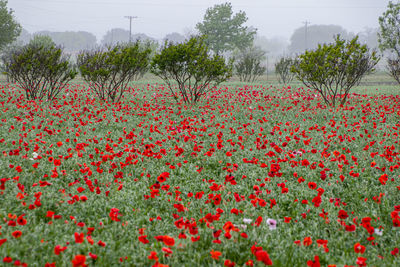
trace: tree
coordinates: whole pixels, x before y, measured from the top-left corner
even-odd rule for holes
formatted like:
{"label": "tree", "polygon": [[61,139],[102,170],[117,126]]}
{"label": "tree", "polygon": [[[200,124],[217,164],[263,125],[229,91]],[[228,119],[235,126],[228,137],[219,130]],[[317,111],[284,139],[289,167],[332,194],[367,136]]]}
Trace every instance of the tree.
{"label": "tree", "polygon": [[[129,30],[127,30],[120,28],[114,28],[110,30],[103,36],[101,43],[106,46],[113,45],[115,45],[119,43],[128,43],[129,41],[129,34],[130,34]],[[151,41],[152,42],[156,42],[156,39],[153,38],[143,33],[135,33],[137,34],[132,34],[131,39],[132,42],[136,42],[138,40],[145,42]]]}
{"label": "tree", "polygon": [[378,36],[379,46],[382,52],[387,50],[395,55],[400,59],[400,3],[394,3],[390,1],[387,9],[379,19],[380,29]]}
{"label": "tree", "polygon": [[46,98],[49,101],[53,100],[68,84],[69,81],[74,78],[77,73],[68,61],[68,57],[64,56],[61,47],[58,47],[53,44],[49,45],[44,45],[37,42],[32,42],[22,47],[16,47],[6,56],[2,58],[5,66],[7,76],[8,76],[14,81],[18,82],[20,87],[25,91],[26,98],[32,100],[38,99],[41,100]]}
{"label": "tree", "polygon": [[46,35],[34,35],[34,37],[30,40],[29,44],[33,46],[42,46],[48,48],[55,46],[57,45],[55,43],[50,36]]}
{"label": "tree", "polygon": [[68,52],[77,52],[82,50],[96,47],[96,36],[91,33],[85,31],[81,31],[75,32],[71,31],[59,32],[41,31],[34,34],[38,35],[44,35],[48,36],[53,40],[56,45],[60,45]]}
{"label": "tree", "polygon": [[224,58],[218,54],[210,55],[209,49],[205,43],[204,37],[193,37],[184,43],[180,44],[175,44],[171,42],[166,42],[159,53],[155,55],[151,64],[151,72],[164,80],[168,86],[176,101],[178,98],[173,89],[171,80],[175,80],[185,103],[196,103],[209,89],[226,80],[232,75],[232,68],[231,64],[226,64]]}
{"label": "tree", "polygon": [[330,43],[332,39],[337,35],[341,35],[345,39],[350,39],[354,36],[352,33],[348,33],[343,27],[336,25],[310,25],[312,26],[307,26],[307,30],[304,26],[295,30],[290,39],[289,52],[295,54],[302,53],[306,50],[312,50],[317,48],[319,44]]}
{"label": "tree", "polygon": [[387,51],[391,54],[390,55],[387,64],[388,69],[391,76],[400,84],[400,3],[394,3],[390,1],[388,5],[388,8],[379,19],[380,28],[380,32],[378,34],[378,38],[379,46],[382,52]]}
{"label": "tree", "polygon": [[279,81],[283,83],[283,84],[287,84],[291,82],[294,78],[295,75],[294,74],[291,70],[294,65],[296,64],[296,59],[294,59],[290,57],[282,57],[275,65],[275,71],[279,76]]}
{"label": "tree", "polygon": [[253,41],[256,30],[243,26],[243,25],[248,19],[244,11],[240,11],[234,15],[233,12],[231,3],[227,2],[227,3],[216,5],[212,8],[208,8],[204,17],[203,22],[196,25],[196,29],[201,33],[199,34],[206,36],[206,42],[212,51],[217,54],[221,54],[228,51],[232,51],[236,48],[243,49],[251,45]]}
{"label": "tree", "polygon": [[254,82],[256,78],[265,73],[266,67],[261,64],[266,58],[266,52],[259,47],[255,46],[252,46],[240,51],[238,55],[234,57],[234,62],[235,60],[234,66],[236,74],[239,76],[240,81],[245,82]]}
{"label": "tree", "polygon": [[387,65],[389,72],[389,73],[400,85],[400,58],[398,57],[396,58],[389,58],[388,61]]}
{"label": "tree", "polygon": [[15,41],[21,32],[21,28],[20,24],[16,21],[13,15],[13,11],[12,9],[8,10],[7,5],[8,1],[2,0],[0,0],[0,50],[6,46],[6,45]]}
{"label": "tree", "polygon": [[186,39],[185,36],[181,35],[182,34],[175,32],[173,32],[168,34],[164,37],[164,41],[167,41],[175,43],[183,43],[185,40]]}
{"label": "tree", "polygon": [[375,50],[370,52],[367,46],[358,43],[358,37],[353,38],[351,41],[344,41],[338,34],[334,43],[321,45],[314,51],[307,51],[298,57],[298,63],[292,66],[292,70],[296,75],[296,77],[308,87],[313,89],[320,93],[326,104],[335,106],[336,102],[336,98],[339,98],[341,106],[345,103],[352,87],[358,84],[363,76],[374,70],[374,66],[378,63],[379,59]]}
{"label": "tree", "polygon": [[100,49],[94,50],[87,50],[80,53],[77,58],[77,65],[78,65],[83,78],[102,101],[117,102],[120,100],[128,85],[128,82],[135,79],[148,70],[151,50],[149,47],[144,47],[139,40],[134,43],[124,44],[119,44],[115,46],[110,46],[104,50]]}

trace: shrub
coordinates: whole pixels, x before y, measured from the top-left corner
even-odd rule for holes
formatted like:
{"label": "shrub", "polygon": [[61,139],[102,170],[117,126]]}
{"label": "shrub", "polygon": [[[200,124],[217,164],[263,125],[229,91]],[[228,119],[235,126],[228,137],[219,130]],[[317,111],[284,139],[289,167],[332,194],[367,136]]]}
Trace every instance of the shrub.
{"label": "shrub", "polygon": [[234,68],[236,73],[239,77],[240,81],[245,82],[254,82],[257,77],[264,74],[266,70],[266,66],[261,65],[263,60],[264,62],[266,52],[262,50],[262,49],[258,47],[253,46],[240,51],[238,56],[234,57]]}
{"label": "shrub", "polygon": [[102,101],[114,102],[118,102],[121,98],[128,85],[129,81],[134,80],[142,76],[148,70],[151,50],[148,45],[143,46],[140,41],[131,44],[110,46],[104,50],[101,49],[84,51],[79,54],[77,58],[77,64],[84,80],[88,83],[90,87]]}
{"label": "shrub", "polygon": [[30,43],[21,47],[16,47],[1,58],[4,64],[4,71],[10,80],[17,82],[21,88],[25,91],[26,98],[32,100],[37,99],[41,100],[45,98],[49,101],[53,100],[67,85],[69,81],[73,79],[78,74],[68,61],[68,57],[63,54],[62,48],[53,44],[48,46],[40,45],[36,43]]}
{"label": "shrub", "polygon": [[396,58],[389,58],[388,61],[387,68],[388,66],[389,73],[400,85],[400,58],[398,57]]}
{"label": "shrub", "polygon": [[280,82],[284,84],[287,84],[293,81],[295,75],[291,70],[292,66],[296,64],[296,59],[295,59],[288,57],[282,57],[275,65],[275,71],[278,75],[279,81]]}
{"label": "shrub", "polygon": [[210,87],[213,87],[222,82],[227,80],[232,74],[232,64],[226,64],[225,59],[217,54],[211,55],[208,48],[205,43],[203,37],[193,37],[184,43],[179,44],[175,44],[171,42],[166,42],[159,53],[154,56],[151,66],[151,72],[164,80],[169,87],[173,96],[177,100],[178,98],[172,88],[171,80],[175,80],[185,103],[193,103],[198,101],[202,95],[206,93]]}
{"label": "shrub", "polygon": [[330,44],[319,45],[317,49],[313,51],[307,51],[298,57],[299,63],[292,66],[292,70],[296,75],[297,79],[304,83],[308,87],[313,89],[320,93],[327,105],[335,106],[338,97],[342,106],[345,102],[352,87],[358,84],[363,76],[373,71],[375,66],[379,60],[376,51],[370,52],[366,45],[362,45],[357,42],[358,36],[349,41],[342,40],[338,35],[335,42]]}

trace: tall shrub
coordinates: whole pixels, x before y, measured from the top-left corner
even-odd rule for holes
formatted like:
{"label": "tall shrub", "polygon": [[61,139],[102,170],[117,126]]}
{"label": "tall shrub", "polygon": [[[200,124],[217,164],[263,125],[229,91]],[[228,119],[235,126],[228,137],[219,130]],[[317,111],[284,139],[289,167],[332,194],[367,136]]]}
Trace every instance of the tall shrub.
{"label": "tall shrub", "polygon": [[240,51],[238,55],[234,57],[234,68],[236,73],[239,77],[240,81],[245,82],[254,82],[259,76],[263,75],[266,71],[266,66],[261,63],[266,59],[265,54],[267,53],[259,47],[252,46],[247,48]]}
{"label": "tall shrub", "polygon": [[313,89],[320,93],[327,105],[335,106],[338,100],[342,106],[346,101],[349,93],[352,87],[358,84],[364,75],[369,73],[374,70],[374,66],[378,63],[379,59],[375,51],[370,52],[367,46],[359,44],[356,37],[349,41],[342,40],[338,35],[334,43],[329,44],[319,45],[317,49],[313,51],[307,51],[298,58],[298,64],[292,65],[292,70],[296,75],[297,79],[304,83],[308,87]]}
{"label": "tall shrub", "polygon": [[171,42],[166,42],[159,53],[154,56],[151,66],[151,72],[163,79],[169,87],[173,96],[177,100],[178,98],[173,90],[171,80],[175,81],[183,98],[184,102],[189,103],[197,102],[209,89],[226,80],[232,75],[232,64],[225,64],[225,59],[217,54],[211,55],[209,50],[202,37],[193,37],[184,43],[179,44],[175,44]]}
{"label": "tall shrub", "polygon": [[139,40],[134,43],[130,44],[110,46],[104,50],[102,49],[82,51],[77,58],[77,64],[84,80],[88,83],[90,87],[102,101],[114,102],[118,102],[121,98],[128,85],[129,81],[135,80],[148,70],[150,58],[151,50],[148,45],[143,46]]}
{"label": "tall shrub", "polygon": [[2,57],[5,73],[9,79],[18,83],[21,88],[25,91],[26,98],[31,100],[40,99],[53,100],[67,86],[69,81],[75,77],[77,73],[68,60],[68,57],[63,54],[62,48],[53,44],[44,46],[36,43],[30,43],[21,47],[16,47],[7,54]]}

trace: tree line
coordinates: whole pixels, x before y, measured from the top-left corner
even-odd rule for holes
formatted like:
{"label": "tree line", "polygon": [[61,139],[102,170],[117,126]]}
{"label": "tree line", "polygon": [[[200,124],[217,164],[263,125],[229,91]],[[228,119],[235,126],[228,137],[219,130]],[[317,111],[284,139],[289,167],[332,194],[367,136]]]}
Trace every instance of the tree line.
{"label": "tree line", "polygon": [[[184,101],[190,103],[197,102],[206,92],[219,83],[227,80],[234,73],[238,75],[242,81],[251,82],[266,71],[262,62],[267,53],[255,44],[256,28],[244,26],[248,18],[243,11],[234,14],[230,2],[207,8],[203,21],[196,25],[198,34],[177,42],[167,39],[159,49],[155,49],[153,40],[141,41],[139,37],[135,43],[108,45],[104,48],[89,49],[80,52],[77,58],[77,66],[82,76],[99,97],[105,101],[119,101],[129,81],[139,77],[149,70],[169,84],[172,79],[178,84],[179,95],[171,91],[174,98],[181,96]],[[366,45],[358,35],[354,37],[349,34],[337,34],[330,43],[318,43],[316,48],[309,49],[306,41],[304,53],[291,57],[284,57],[275,65],[283,83],[288,82],[294,77],[319,93],[327,104],[335,106],[338,99],[341,106],[345,103],[351,88],[359,83],[363,76],[373,71],[380,58],[377,52]],[[26,85],[26,97],[43,99],[46,95],[48,100],[53,99],[59,92],[50,81],[58,81],[56,86],[61,86],[71,79],[78,73],[65,57],[61,47],[54,42],[49,35],[34,37],[26,46],[14,47],[2,56],[5,73],[12,79]],[[399,22],[400,4],[390,2],[386,12],[379,18],[380,30],[378,37],[379,49],[389,55],[388,68],[391,75],[399,82],[400,50]],[[35,77],[40,77],[49,80],[49,88],[43,85],[35,87]],[[14,32],[14,38],[22,31],[16,22],[9,29]],[[7,17],[14,23],[12,12],[3,5]],[[40,71],[50,77],[42,77]],[[295,31],[293,38],[299,34]],[[32,94],[33,87],[37,92]]]}

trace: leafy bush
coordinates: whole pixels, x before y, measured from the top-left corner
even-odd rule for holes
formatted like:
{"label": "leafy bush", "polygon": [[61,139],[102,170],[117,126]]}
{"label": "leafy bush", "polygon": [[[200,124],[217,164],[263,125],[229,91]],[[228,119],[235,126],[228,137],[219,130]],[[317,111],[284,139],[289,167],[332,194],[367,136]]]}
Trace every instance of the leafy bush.
{"label": "leafy bush", "polygon": [[400,33],[399,29],[400,25],[400,3],[394,3],[390,0],[386,11],[379,17],[380,31],[378,35],[379,46],[382,52],[386,51],[390,53],[392,57],[388,59],[387,63],[387,67],[391,76],[400,84]]}
{"label": "leafy bush", "polygon": [[275,65],[275,71],[279,76],[279,82],[286,84],[290,83],[294,79],[295,75],[291,70],[292,66],[296,64],[296,59],[295,59],[288,57],[282,57]]}
{"label": "leafy bush", "polygon": [[211,55],[202,37],[193,37],[181,44],[177,44],[165,42],[160,52],[154,56],[151,66],[151,72],[163,79],[166,82],[174,97],[177,101],[178,98],[174,91],[170,80],[175,80],[185,103],[193,103],[198,101],[203,94],[207,93],[211,83],[213,87],[222,82],[227,80],[232,74],[232,64],[226,64],[225,59],[217,54]]}
{"label": "leafy bush", "polygon": [[45,46],[35,43],[30,43],[21,47],[16,47],[2,57],[5,73],[11,81],[16,81],[25,92],[26,98],[32,100],[37,99],[41,100],[45,98],[49,101],[54,99],[67,85],[69,81],[75,77],[77,73],[68,61],[68,57],[63,54],[62,48],[53,44]]}
{"label": "leafy bush", "polygon": [[235,60],[234,66],[236,74],[239,76],[240,81],[247,82],[254,82],[256,78],[265,73],[266,67],[262,65],[262,61],[264,61],[266,52],[262,50],[262,49],[258,47],[253,46],[240,51],[238,56],[234,57],[234,62]]}
{"label": "leafy bush", "polygon": [[335,106],[338,97],[342,106],[345,102],[352,87],[358,84],[363,76],[373,71],[380,58],[377,56],[376,51],[370,52],[366,45],[362,45],[357,42],[358,38],[357,36],[350,41],[346,41],[337,36],[335,43],[319,45],[317,49],[313,51],[307,51],[298,57],[299,63],[292,66],[292,70],[296,75],[296,77],[308,87],[313,89],[320,93],[326,104]]}
{"label": "leafy bush", "polygon": [[151,50],[148,45],[143,46],[140,41],[136,41],[135,43],[123,45],[110,46],[105,50],[100,49],[83,51],[77,56],[77,65],[78,65],[83,78],[102,101],[117,102],[120,100],[127,87],[129,81],[134,80],[144,75],[143,74],[148,70]]}
{"label": "leafy bush", "polygon": [[400,85],[400,58],[398,57],[396,58],[390,58],[389,57],[387,66],[388,66],[389,73]]}

